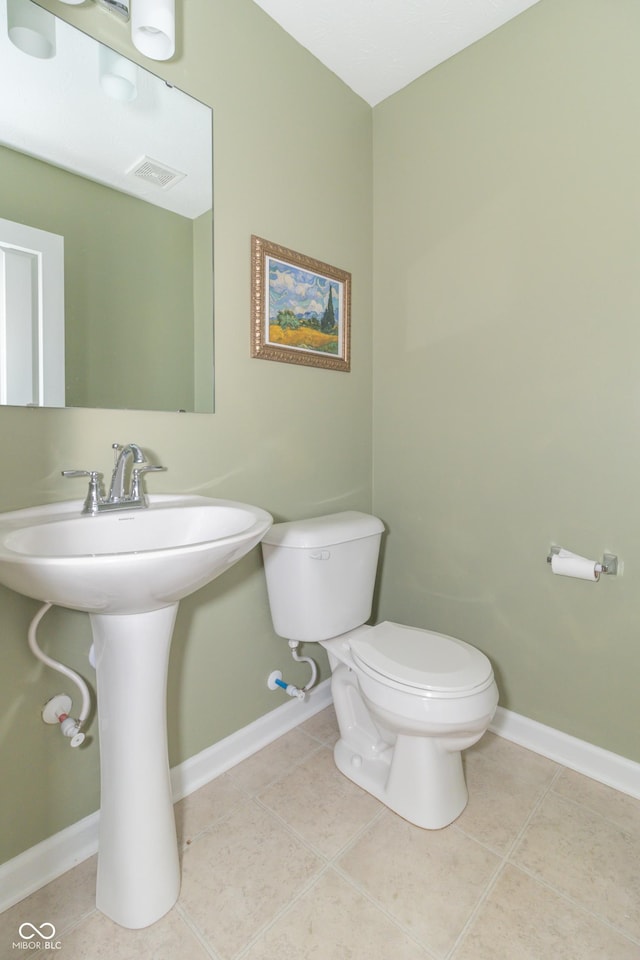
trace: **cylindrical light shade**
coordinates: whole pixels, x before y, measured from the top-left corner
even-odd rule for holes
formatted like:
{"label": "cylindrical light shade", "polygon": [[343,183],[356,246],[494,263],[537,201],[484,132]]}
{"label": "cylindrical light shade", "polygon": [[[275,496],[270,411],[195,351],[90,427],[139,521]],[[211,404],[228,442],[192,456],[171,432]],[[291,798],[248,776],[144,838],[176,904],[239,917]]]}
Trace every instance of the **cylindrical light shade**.
{"label": "cylindrical light shade", "polygon": [[173,56],[175,49],[175,0],[132,0],[132,40],[135,47],[144,55],[155,60],[166,60]]}
{"label": "cylindrical light shade", "polygon": [[134,100],[137,94],[137,68],[135,64],[104,45],[100,45],[99,56],[99,73],[101,86],[107,95],[113,99],[124,102]]}
{"label": "cylindrical light shade", "polygon": [[41,59],[48,59],[54,57],[56,49],[55,34],[55,18],[52,14],[33,3],[27,3],[22,0],[8,0],[7,7],[7,25],[9,38],[16,47],[25,53]]}

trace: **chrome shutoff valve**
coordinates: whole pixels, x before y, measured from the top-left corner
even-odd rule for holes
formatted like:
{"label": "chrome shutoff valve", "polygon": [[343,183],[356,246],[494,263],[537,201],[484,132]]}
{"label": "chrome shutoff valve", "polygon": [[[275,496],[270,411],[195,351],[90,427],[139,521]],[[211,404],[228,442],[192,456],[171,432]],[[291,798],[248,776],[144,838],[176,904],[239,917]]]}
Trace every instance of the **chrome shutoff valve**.
{"label": "chrome shutoff valve", "polygon": [[72,718],[68,712],[71,708],[72,702],[68,696],[64,695],[56,695],[45,704],[42,713],[42,717],[45,723],[50,724],[59,724],[62,734],[70,740],[70,746],[73,748],[80,746],[85,740],[85,734],[80,731],[80,722]]}

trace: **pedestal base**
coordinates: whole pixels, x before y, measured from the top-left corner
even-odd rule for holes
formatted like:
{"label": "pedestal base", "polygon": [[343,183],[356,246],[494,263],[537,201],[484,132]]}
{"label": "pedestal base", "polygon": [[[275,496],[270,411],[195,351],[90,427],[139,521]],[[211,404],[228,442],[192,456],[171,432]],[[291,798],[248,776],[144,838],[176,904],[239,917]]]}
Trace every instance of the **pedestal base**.
{"label": "pedestal base", "polygon": [[90,615],[96,659],[100,748],[101,800],[96,906],[121,926],[135,929],[150,925],[171,909],[179,894],[180,874],[167,749],[166,716],[166,693],[169,652],[178,604],[160,610],[136,615]]}

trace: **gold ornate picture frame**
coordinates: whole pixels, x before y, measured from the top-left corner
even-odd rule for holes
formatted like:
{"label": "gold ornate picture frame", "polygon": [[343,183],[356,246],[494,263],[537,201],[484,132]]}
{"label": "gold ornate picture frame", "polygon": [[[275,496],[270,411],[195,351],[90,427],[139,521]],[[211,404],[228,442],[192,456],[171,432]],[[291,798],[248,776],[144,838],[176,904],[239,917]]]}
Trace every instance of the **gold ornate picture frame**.
{"label": "gold ornate picture frame", "polygon": [[350,372],[350,338],[351,274],[322,262],[256,236],[251,237],[251,357]]}

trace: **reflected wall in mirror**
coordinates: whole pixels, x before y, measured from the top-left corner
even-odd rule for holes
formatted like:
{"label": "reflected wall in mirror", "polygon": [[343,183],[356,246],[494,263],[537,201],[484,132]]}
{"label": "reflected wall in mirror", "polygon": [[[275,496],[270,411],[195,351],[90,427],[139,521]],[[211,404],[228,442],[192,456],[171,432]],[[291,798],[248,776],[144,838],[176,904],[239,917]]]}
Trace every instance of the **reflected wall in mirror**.
{"label": "reflected wall in mirror", "polygon": [[[2,404],[213,412],[212,114],[212,110],[28,0],[0,0],[0,170],[0,398]],[[37,40],[40,19],[44,40]]]}

